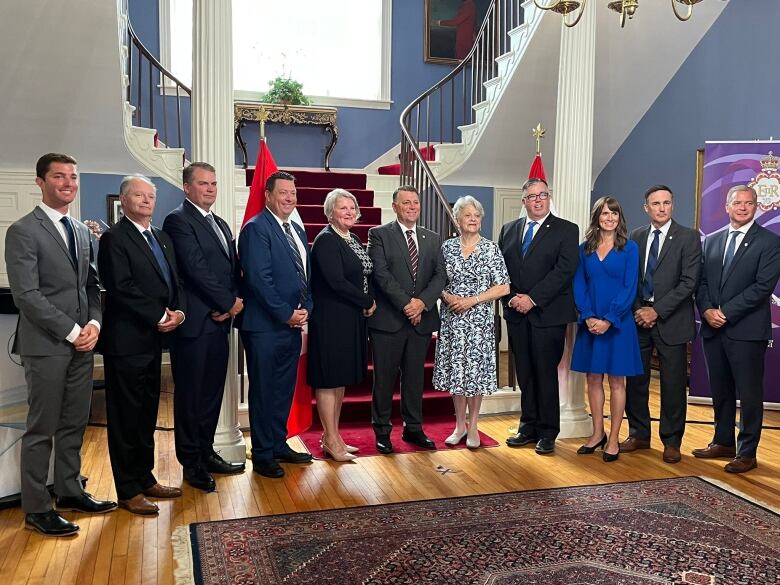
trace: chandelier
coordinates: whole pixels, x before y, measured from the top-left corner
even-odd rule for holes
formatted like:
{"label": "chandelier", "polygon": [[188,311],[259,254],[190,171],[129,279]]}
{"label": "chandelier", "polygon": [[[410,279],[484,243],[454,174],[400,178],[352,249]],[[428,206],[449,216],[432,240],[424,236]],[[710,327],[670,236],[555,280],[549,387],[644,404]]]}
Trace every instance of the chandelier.
{"label": "chandelier", "polygon": [[[554,0],[550,5],[541,5],[538,0],[534,0],[534,4],[539,8],[543,10],[549,10],[563,15],[563,23],[568,27],[573,27],[579,22],[581,18],[588,0]],[[608,2],[607,7],[612,10],[620,14],[620,20],[621,28],[624,27],[627,19],[632,19],[638,8],[639,4],[639,0],[616,0]],[[703,0],[670,0],[674,14],[680,21],[687,21],[692,16],[693,5]],[[687,6],[687,13],[681,14],[678,10],[677,4],[682,4]],[[574,14],[579,8],[579,12],[575,17]],[[568,15],[572,15],[571,19]]]}

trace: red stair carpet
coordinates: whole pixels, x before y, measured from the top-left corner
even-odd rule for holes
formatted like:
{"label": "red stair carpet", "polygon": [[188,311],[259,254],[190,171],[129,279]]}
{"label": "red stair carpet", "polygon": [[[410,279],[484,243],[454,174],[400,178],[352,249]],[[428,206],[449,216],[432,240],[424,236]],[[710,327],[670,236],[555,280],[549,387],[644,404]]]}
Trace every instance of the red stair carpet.
{"label": "red stair carpet", "polygon": [[[352,230],[366,244],[368,228],[379,225],[381,218],[381,208],[373,206],[374,192],[366,189],[366,175],[358,173],[303,171],[288,171],[295,176],[298,196],[298,208],[310,243],[327,224],[323,211],[323,204],[327,193],[336,188],[345,188],[357,197],[362,216],[360,222]],[[371,393],[373,377],[373,366],[369,351],[369,369],[367,378],[361,385],[347,386],[341,417],[346,442],[362,448],[359,455],[375,455],[374,436],[371,424]],[[426,361],[425,370],[425,390],[423,398],[424,429],[440,448],[446,448],[443,441],[452,431],[454,424],[454,412],[450,394],[433,390],[431,384],[435,346],[432,341]],[[393,403],[393,420],[394,428],[392,440],[397,453],[424,450],[401,441],[400,397],[397,383]],[[300,436],[311,453],[321,459],[323,455],[318,442],[322,431],[319,421],[314,400],[312,400],[313,418],[313,428]],[[496,446],[496,442],[482,434],[482,446]],[[247,185],[251,185],[254,169],[247,170]],[[464,441],[458,447],[465,448]]]}

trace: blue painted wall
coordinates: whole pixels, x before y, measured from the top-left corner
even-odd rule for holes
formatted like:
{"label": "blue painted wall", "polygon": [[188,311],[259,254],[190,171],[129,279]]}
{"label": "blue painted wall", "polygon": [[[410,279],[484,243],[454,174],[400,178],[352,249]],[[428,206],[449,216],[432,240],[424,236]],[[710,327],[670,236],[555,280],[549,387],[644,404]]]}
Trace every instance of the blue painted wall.
{"label": "blue painted wall", "polygon": [[708,140],[753,140],[780,136],[780,120],[777,95],[780,91],[780,82],[774,56],[780,53],[780,38],[776,29],[780,14],[780,3],[776,0],[730,1],[720,16],[596,180],[593,198],[609,193],[621,199],[630,228],[647,223],[647,217],[642,208],[644,190],[655,183],[666,183],[675,193],[675,217],[682,223],[693,226],[695,207],[695,153]]}

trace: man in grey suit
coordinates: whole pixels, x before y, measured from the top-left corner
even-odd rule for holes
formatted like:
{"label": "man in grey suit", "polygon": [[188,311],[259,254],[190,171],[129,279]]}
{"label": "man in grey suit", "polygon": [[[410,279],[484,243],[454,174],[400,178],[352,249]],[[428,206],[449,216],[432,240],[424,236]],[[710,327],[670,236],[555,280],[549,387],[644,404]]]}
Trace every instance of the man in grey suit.
{"label": "man in grey suit", "polygon": [[69,217],[69,206],[79,190],[76,160],[67,155],[51,153],[40,158],[36,167],[36,183],[42,191],[42,203],[9,227],[5,238],[5,258],[10,287],[19,315],[13,352],[21,356],[28,388],[28,414],[21,452],[21,493],[26,527],[51,536],[62,536],[75,533],[80,527],[54,512],[46,485],[53,438],[54,442],[54,486],[57,510],[72,510],[91,513],[107,512],[118,507],[114,502],[97,500],[84,491],[80,478],[80,451],[89,414],[92,388],[93,352],[100,330],[101,313],[98,280],[91,252],[89,231],[85,225]]}
{"label": "man in grey suit", "polygon": [[368,253],[373,263],[372,280],[377,308],[375,313],[368,321],[374,363],[372,399],[372,422],[376,438],[376,449],[383,454],[393,453],[393,447],[390,439],[393,390],[400,369],[401,378],[401,412],[404,423],[403,440],[424,448],[435,448],[435,443],[425,435],[422,426],[422,400],[424,377],[424,364],[432,334],[440,325],[437,301],[446,283],[446,272],[439,235],[416,224],[420,214],[419,194],[413,186],[401,186],[394,192],[392,205],[398,219],[369,230]]}
{"label": "man in grey suit", "polygon": [[696,335],[693,299],[699,276],[701,260],[701,245],[698,233],[677,223],[672,219],[673,205],[673,192],[666,185],[655,185],[646,191],[644,208],[650,219],[650,225],[635,229],[630,236],[638,245],[640,252],[640,263],[637,295],[634,304],[634,316],[637,326],[644,371],[641,375],[628,378],[626,392],[626,410],[629,423],[629,437],[619,445],[621,453],[650,448],[651,432],[649,406],[650,359],[654,348],[659,358],[661,397],[660,437],[664,445],[663,460],[667,463],[677,463],[681,460],[680,447],[685,427],[687,375],[687,345]]}

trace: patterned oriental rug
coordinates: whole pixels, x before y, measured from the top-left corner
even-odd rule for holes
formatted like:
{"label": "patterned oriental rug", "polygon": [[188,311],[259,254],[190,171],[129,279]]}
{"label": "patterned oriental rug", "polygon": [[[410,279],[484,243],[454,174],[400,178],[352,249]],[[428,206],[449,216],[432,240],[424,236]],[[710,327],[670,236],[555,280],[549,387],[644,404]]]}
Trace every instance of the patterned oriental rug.
{"label": "patterned oriental rug", "polygon": [[177,561],[176,583],[222,584],[423,584],[552,585],[686,583],[701,585],[780,583],[780,516],[697,477],[679,478],[519,492],[289,514],[194,524],[177,528],[174,534],[174,555]]}

